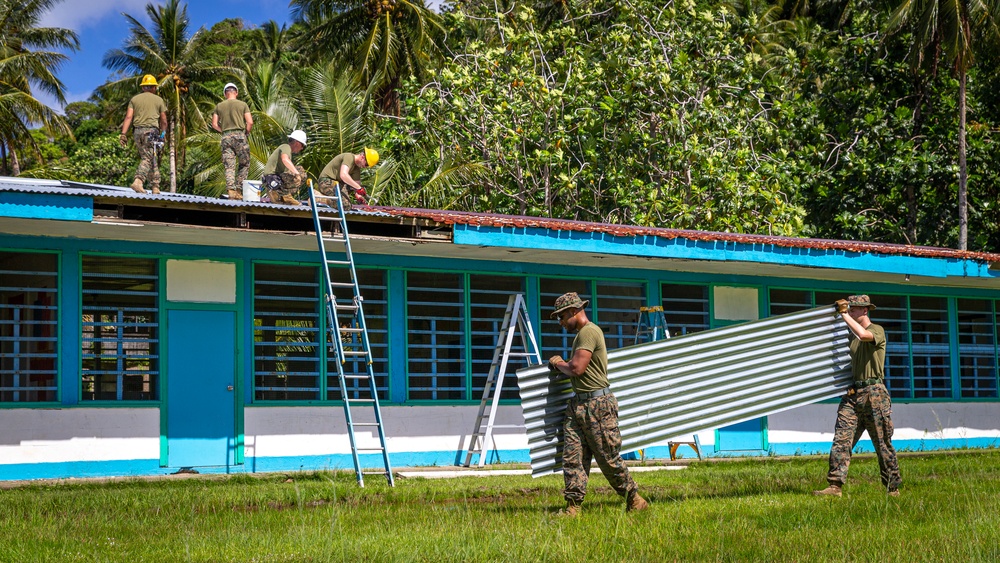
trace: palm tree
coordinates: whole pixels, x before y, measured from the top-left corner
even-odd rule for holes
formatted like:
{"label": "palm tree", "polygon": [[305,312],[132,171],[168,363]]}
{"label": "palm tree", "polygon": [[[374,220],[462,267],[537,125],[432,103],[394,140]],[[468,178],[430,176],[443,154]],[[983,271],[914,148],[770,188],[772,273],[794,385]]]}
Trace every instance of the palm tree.
{"label": "palm tree", "polygon": [[13,162],[13,175],[19,174],[16,151],[23,147],[38,151],[29,131],[31,124],[66,133],[71,133],[65,121],[53,110],[34,97],[33,87],[56,98],[60,103],[65,104],[64,86],[55,75],[55,70],[68,59],[66,55],[45,49],[56,48],[75,50],[79,48],[78,36],[69,29],[38,27],[39,20],[60,0],[0,0],[0,154],[6,171],[8,150]]}
{"label": "palm tree", "polygon": [[906,29],[913,33],[911,57],[915,69],[929,65],[934,73],[942,60],[951,65],[958,78],[959,86],[959,123],[958,140],[959,170],[958,207],[959,223],[958,250],[966,250],[968,241],[968,220],[967,187],[968,175],[966,159],[966,92],[967,74],[974,61],[974,37],[996,37],[1000,20],[1000,3],[977,0],[959,0],[948,2],[937,0],[902,0],[890,17],[888,27],[891,33]]}
{"label": "palm tree", "polygon": [[398,88],[403,80],[411,76],[421,80],[431,59],[441,54],[436,40],[444,31],[440,17],[426,6],[423,0],[291,0],[293,18],[304,24],[306,29],[299,49],[313,62],[326,59],[331,53],[341,67],[353,68],[358,82],[363,87],[374,82],[380,111],[399,116]]}
{"label": "palm tree", "polygon": [[147,3],[146,12],[153,25],[148,30],[137,18],[123,13],[131,31],[122,48],[110,50],[102,60],[105,67],[121,73],[126,77],[102,86],[102,91],[124,102],[137,92],[137,76],[150,73],[158,79],[160,95],[165,98],[168,108],[168,140],[170,148],[170,192],[176,192],[178,168],[184,169],[186,142],[189,130],[201,130],[206,128],[205,119],[198,105],[198,101],[218,98],[206,88],[204,83],[237,74],[234,68],[209,66],[202,50],[205,45],[200,39],[204,28],[191,33],[186,5],[181,5],[178,0],[169,0],[162,6]]}

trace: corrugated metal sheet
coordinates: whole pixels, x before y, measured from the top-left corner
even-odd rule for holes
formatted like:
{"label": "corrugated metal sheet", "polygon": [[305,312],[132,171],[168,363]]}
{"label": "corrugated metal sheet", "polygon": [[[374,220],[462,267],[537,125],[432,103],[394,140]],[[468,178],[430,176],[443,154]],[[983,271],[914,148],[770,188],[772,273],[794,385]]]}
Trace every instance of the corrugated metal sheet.
{"label": "corrugated metal sheet", "polygon": [[[722,427],[842,395],[851,382],[847,326],[831,306],[827,306],[608,352],[610,386],[619,401],[619,419],[624,451],[632,451],[696,432]],[[573,395],[568,381],[550,382],[546,366],[521,369],[517,373],[534,477],[561,470],[562,426],[566,404]]]}

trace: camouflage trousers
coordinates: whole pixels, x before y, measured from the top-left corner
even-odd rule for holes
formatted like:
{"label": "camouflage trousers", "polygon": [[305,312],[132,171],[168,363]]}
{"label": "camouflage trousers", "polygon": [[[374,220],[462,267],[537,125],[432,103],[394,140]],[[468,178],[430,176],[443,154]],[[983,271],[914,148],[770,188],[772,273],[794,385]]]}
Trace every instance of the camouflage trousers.
{"label": "camouflage trousers", "polygon": [[612,394],[585,400],[572,398],[569,402],[563,427],[564,435],[563,468],[565,489],[564,497],[569,504],[581,504],[585,496],[593,457],[607,480],[620,496],[627,498],[638,490],[620,453],[621,437],[618,425],[618,402]]}
{"label": "camouflage trousers", "polygon": [[860,389],[854,395],[845,395],[839,405],[834,437],[829,460],[829,472],[827,478],[830,484],[841,486],[845,483],[853,449],[859,440],[863,432],[867,430],[879,462],[881,482],[889,490],[897,489],[901,483],[901,479],[896,454],[891,442],[894,429],[891,417],[891,401],[885,385],[880,383]]}
{"label": "camouflage trousers", "polygon": [[227,190],[233,190],[242,193],[243,182],[248,178],[250,159],[249,147],[245,132],[241,130],[232,130],[221,133],[221,156],[224,169]]}
{"label": "camouflage trousers", "polygon": [[138,151],[140,161],[134,177],[143,181],[147,189],[154,188],[158,189],[161,180],[158,162],[154,166],[155,154],[155,148],[152,141],[159,136],[159,129],[155,127],[135,127],[133,133],[133,139]]}
{"label": "camouflage trousers", "polygon": [[339,185],[340,197],[344,210],[348,210],[352,209],[354,199],[353,188],[345,184],[339,184],[331,178],[323,176],[318,179],[317,186],[317,191],[327,196],[332,197],[336,195]]}
{"label": "camouflage trousers", "polygon": [[299,175],[297,176],[288,172],[281,173],[279,176],[280,180],[280,185],[274,188],[266,187],[271,192],[275,192],[278,196],[287,195],[295,197],[298,193],[306,176],[305,170],[301,165],[297,165],[296,169]]}

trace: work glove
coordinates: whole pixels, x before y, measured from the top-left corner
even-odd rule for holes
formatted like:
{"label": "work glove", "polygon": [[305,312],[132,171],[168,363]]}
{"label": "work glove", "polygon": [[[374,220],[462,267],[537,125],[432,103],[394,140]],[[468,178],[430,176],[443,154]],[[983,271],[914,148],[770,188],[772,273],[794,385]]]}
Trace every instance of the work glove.
{"label": "work glove", "polygon": [[165,137],[165,131],[161,131],[159,135],[159,137],[160,141],[164,141]]}
{"label": "work glove", "polygon": [[844,299],[840,299],[835,302],[837,309],[837,314],[842,314],[847,312],[849,308],[849,302]]}
{"label": "work glove", "polygon": [[354,195],[356,203],[363,204],[367,203],[367,193],[365,188],[361,187],[356,190]]}
{"label": "work glove", "polygon": [[127,146],[127,135],[123,133],[119,135],[119,143],[122,148],[126,148]]}
{"label": "work glove", "polygon": [[550,377],[557,376],[561,376],[562,372],[556,367],[555,367],[557,363],[563,362],[565,360],[559,355],[555,355],[550,358],[548,362],[548,366],[550,374]]}

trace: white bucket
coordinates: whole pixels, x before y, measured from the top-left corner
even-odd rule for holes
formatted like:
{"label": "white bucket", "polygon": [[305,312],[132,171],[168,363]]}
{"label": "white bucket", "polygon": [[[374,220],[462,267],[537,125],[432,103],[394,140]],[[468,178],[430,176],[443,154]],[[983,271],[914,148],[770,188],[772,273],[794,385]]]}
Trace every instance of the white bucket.
{"label": "white bucket", "polygon": [[260,189],[262,182],[258,181],[245,180],[243,183],[243,200],[247,201],[260,202]]}

